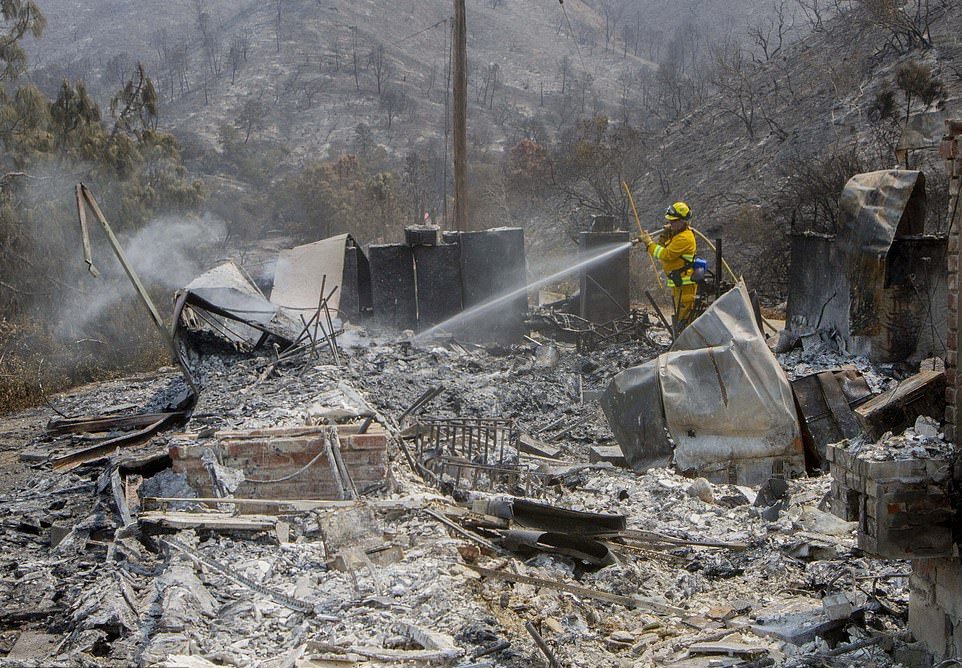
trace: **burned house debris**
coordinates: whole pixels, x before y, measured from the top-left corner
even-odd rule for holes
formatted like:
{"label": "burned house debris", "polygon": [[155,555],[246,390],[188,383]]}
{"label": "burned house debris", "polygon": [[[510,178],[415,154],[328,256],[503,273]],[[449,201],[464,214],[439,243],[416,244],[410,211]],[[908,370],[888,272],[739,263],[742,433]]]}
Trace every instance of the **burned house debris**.
{"label": "burned house debris", "polygon": [[755,486],[774,476],[791,478],[804,474],[805,464],[800,431],[789,382],[759,330],[745,284],[741,284],[715,302],[676,339],[671,349],[648,363],[615,376],[602,402],[606,415],[629,463],[637,470],[666,465],[673,460],[677,468],[712,481]]}
{"label": "burned house debris", "polygon": [[[51,398],[51,405],[4,418],[0,424],[5,490],[0,508],[0,649],[9,665],[276,666],[390,665],[511,666],[691,666],[926,665],[927,658],[960,655],[956,466],[958,262],[949,261],[947,345],[942,366],[925,338],[940,327],[930,308],[908,298],[946,250],[958,256],[958,223],[948,240],[926,236],[919,226],[924,176],[898,171],[854,177],[843,194],[845,235],[795,244],[824,244],[824,268],[861,267],[828,293],[817,262],[789,296],[789,324],[802,344],[776,355],[744,281],[715,295],[704,312],[674,340],[658,318],[628,301],[626,233],[611,229],[588,232],[570,269],[579,282],[579,298],[529,314],[527,265],[521,229],[452,233],[422,226],[407,231],[406,243],[361,248],[346,234],[279,252],[271,284],[260,286],[230,261],[190,281],[175,297],[173,349],[188,367],[88,386]],[[957,203],[962,125],[951,124],[945,150]]]}
{"label": "burned house debris", "polygon": [[827,232],[817,230],[797,231],[792,240],[792,265],[793,286],[788,298],[787,330],[804,341],[826,338],[849,354],[865,356],[878,363],[911,359],[916,362],[933,355],[941,355],[945,332],[944,309],[939,307],[947,302],[944,280],[947,236],[925,231],[926,206],[925,177],[919,171],[892,170],[854,175],[840,195],[838,229]]}

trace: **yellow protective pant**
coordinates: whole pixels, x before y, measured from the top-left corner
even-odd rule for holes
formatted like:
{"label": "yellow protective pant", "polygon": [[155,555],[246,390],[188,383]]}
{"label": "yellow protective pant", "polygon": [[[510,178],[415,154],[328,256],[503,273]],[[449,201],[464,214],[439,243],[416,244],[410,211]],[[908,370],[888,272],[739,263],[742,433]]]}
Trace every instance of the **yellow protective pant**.
{"label": "yellow protective pant", "polygon": [[674,311],[674,322],[676,333],[680,332],[688,325],[691,319],[696,295],[697,288],[697,284],[690,284],[677,287],[672,287],[672,291]]}

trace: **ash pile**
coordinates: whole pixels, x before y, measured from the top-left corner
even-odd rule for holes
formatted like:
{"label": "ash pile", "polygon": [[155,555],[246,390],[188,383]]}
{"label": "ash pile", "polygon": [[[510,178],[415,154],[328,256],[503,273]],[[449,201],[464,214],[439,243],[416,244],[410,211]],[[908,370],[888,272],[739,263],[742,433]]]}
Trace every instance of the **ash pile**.
{"label": "ash pile", "polygon": [[[557,305],[529,312],[522,235],[500,229],[445,238],[433,230],[414,230],[407,243],[365,253],[346,235],[280,252],[270,296],[236,264],[220,265],[176,295],[174,351],[180,368],[80,388],[2,422],[4,496],[0,596],[0,651],[5,665],[206,666],[718,666],[907,665],[923,653],[907,632],[909,560],[952,550],[949,453],[930,418],[937,417],[945,372],[871,358],[823,332],[769,337],[744,283],[721,294],[674,342],[656,314],[629,307],[618,269],[604,278],[597,265],[586,265],[578,307]],[[931,490],[926,512],[909,530],[933,535],[925,544],[905,540],[905,528],[880,512],[912,485]],[[471,248],[495,249],[507,268],[474,281]]]}

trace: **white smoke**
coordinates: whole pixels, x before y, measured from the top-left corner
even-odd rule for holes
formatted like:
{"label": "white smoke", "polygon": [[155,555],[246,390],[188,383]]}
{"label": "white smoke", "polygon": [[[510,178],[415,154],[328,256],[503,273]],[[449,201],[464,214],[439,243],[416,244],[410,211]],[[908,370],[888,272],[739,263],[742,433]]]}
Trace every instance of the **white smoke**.
{"label": "white smoke", "polygon": [[[210,265],[210,258],[216,255],[226,236],[226,224],[220,219],[209,214],[202,217],[188,217],[169,215],[159,216],[131,235],[118,239],[128,262],[149,291],[156,295],[158,289],[173,291],[184,286]],[[94,220],[87,220],[94,252],[93,261],[101,276],[95,278],[88,274],[81,281],[82,299],[66,294],[58,318],[58,330],[63,335],[74,335],[96,323],[113,306],[136,297],[135,289],[106,240],[100,227]],[[169,301],[156,304],[162,316],[167,315]],[[82,254],[78,247],[76,262],[82,263]],[[134,328],[142,323],[129,323]]]}

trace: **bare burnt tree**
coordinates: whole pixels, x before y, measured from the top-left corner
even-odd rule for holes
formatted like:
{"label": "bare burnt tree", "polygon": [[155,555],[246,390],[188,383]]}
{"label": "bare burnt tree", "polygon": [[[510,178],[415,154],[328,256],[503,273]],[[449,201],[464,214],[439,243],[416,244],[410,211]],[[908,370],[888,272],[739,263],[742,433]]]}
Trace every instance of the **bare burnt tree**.
{"label": "bare burnt tree", "polygon": [[116,88],[123,87],[127,81],[130,72],[134,66],[134,59],[129,53],[123,52],[110,57],[104,67],[104,72],[105,78],[109,85]]}
{"label": "bare burnt tree", "polygon": [[716,104],[725,113],[738,119],[750,137],[754,137],[755,132],[754,123],[759,104],[759,93],[755,79],[755,66],[751,59],[741,47],[733,42],[716,47],[713,59],[711,83],[720,94],[717,98]]}
{"label": "bare burnt tree", "polygon": [[174,61],[172,45],[166,28],[162,28],[151,34],[149,41],[155,52],[168,89],[168,96],[171,101],[174,99],[174,94],[175,80],[177,77]]}
{"label": "bare burnt tree", "polygon": [[275,0],[275,50],[278,54],[280,51],[280,45],[282,28],[283,18],[282,10],[283,8],[283,0]]}
{"label": "bare burnt tree", "polygon": [[438,71],[437,63],[432,63],[426,82],[426,89],[424,93],[425,98],[430,99],[431,94],[437,81]]}
{"label": "bare burnt tree", "polygon": [[565,132],[559,140],[552,159],[554,185],[567,200],[586,210],[623,219],[628,216],[626,199],[623,194],[622,183],[627,183],[634,191],[650,165],[647,155],[649,151],[645,135],[634,128],[612,122],[601,116],[579,122],[572,131]]}
{"label": "bare burnt tree", "polygon": [[600,8],[604,21],[605,52],[607,53],[610,49],[610,44],[625,9],[625,5],[619,0],[600,0]]}
{"label": "bare burnt tree", "polygon": [[561,95],[564,96],[567,92],[567,84],[571,76],[571,60],[569,56],[565,55],[561,60],[559,64],[559,73],[561,81]]}
{"label": "bare burnt tree", "polygon": [[627,55],[629,50],[635,53],[637,46],[637,36],[635,30],[635,26],[632,22],[624,21],[621,25],[620,34],[623,45],[623,59],[627,59]]}
{"label": "bare burnt tree", "polygon": [[927,0],[859,0],[873,22],[889,33],[889,44],[899,53],[905,53],[915,48],[927,49],[932,46],[931,23],[936,14],[932,5],[938,5],[939,10],[945,8],[947,3]]}
{"label": "bare burnt tree", "polygon": [[387,120],[387,129],[391,129],[394,119],[402,115],[412,112],[415,108],[413,99],[404,91],[394,87],[386,87],[381,96],[380,105],[386,116]]}
{"label": "bare burnt tree", "polygon": [[231,72],[231,84],[236,84],[236,77],[237,73],[242,66],[244,61],[243,54],[243,47],[238,37],[234,37],[231,41],[228,53],[228,60]]}
{"label": "bare burnt tree", "polygon": [[816,32],[823,30],[823,25],[829,9],[829,4],[828,0],[795,0],[796,5],[810,27],[811,31]]}
{"label": "bare burnt tree", "polygon": [[589,93],[593,92],[594,78],[592,74],[585,72],[579,76],[578,81],[580,96],[581,113],[584,114],[586,110],[586,104],[589,97]]}
{"label": "bare burnt tree", "polygon": [[899,141],[903,131],[903,125],[900,121],[896,91],[887,83],[877,92],[868,108],[866,113],[872,132],[874,140],[871,145],[875,152],[879,163],[883,165],[890,164],[896,153]]}
{"label": "bare burnt tree", "polygon": [[202,48],[210,74],[216,78],[220,76],[222,68],[221,55],[221,28],[209,12],[203,9],[203,5],[199,0],[196,5],[198,11],[197,20],[197,26],[200,33]]}
{"label": "bare burnt tree", "polygon": [[176,73],[181,95],[190,91],[190,81],[191,55],[189,33],[185,33],[173,48],[171,52],[171,60],[173,69]]}
{"label": "bare burnt tree", "polygon": [[414,149],[404,156],[402,169],[401,180],[406,195],[409,201],[411,220],[420,221],[427,208],[427,202],[433,200],[428,191],[433,181],[427,158]]}
{"label": "bare burnt tree", "polygon": [[380,96],[384,85],[390,76],[392,71],[392,67],[387,55],[385,46],[381,43],[377,43],[371,50],[368,56],[368,64],[375,78],[378,95]]}
{"label": "bare burnt tree", "polygon": [[618,75],[619,93],[619,106],[621,113],[621,121],[626,125],[630,125],[630,117],[633,104],[633,93],[636,81],[636,75],[631,69],[627,68]]}
{"label": "bare burnt tree", "polygon": [[753,56],[764,61],[768,61],[777,56],[782,50],[795,27],[795,18],[793,13],[789,12],[787,6],[788,0],[773,0],[770,14],[762,23],[751,26],[747,32],[748,39],[755,48]]}
{"label": "bare burnt tree", "polygon": [[341,64],[341,57],[340,36],[336,33],[332,36],[331,43],[331,47],[329,57],[330,69],[335,75],[339,72]]}
{"label": "bare burnt tree", "polygon": [[474,71],[480,71],[480,73],[474,77],[475,82],[476,100],[479,105],[487,106],[490,110],[493,106],[494,93],[498,82],[499,70],[499,65],[496,63],[490,63],[489,65],[476,67]]}
{"label": "bare burnt tree", "polygon": [[781,190],[773,210],[777,211],[794,232],[814,232],[832,234],[837,233],[839,218],[839,194],[851,176],[866,171],[869,167],[859,155],[856,147],[842,148],[836,146],[818,156],[797,156],[787,161],[782,171],[787,178],[786,184]]}
{"label": "bare burnt tree", "polygon": [[254,132],[261,130],[267,127],[267,114],[268,108],[259,97],[255,98],[251,97],[245,101],[236,119],[235,124],[245,132],[244,144],[247,144]]}
{"label": "bare burnt tree", "polygon": [[643,56],[650,61],[657,62],[661,60],[664,44],[664,37],[662,32],[642,24],[641,14],[636,14],[636,30],[638,47],[635,53],[636,56]]}
{"label": "bare burnt tree", "polygon": [[360,91],[359,76],[359,63],[358,40],[358,26],[351,26],[350,28],[352,32],[352,62],[354,81],[355,79],[356,90]]}
{"label": "bare burnt tree", "polygon": [[330,81],[327,77],[321,76],[317,76],[302,83],[299,88],[305,109],[312,109],[315,103],[315,98],[327,89]]}

